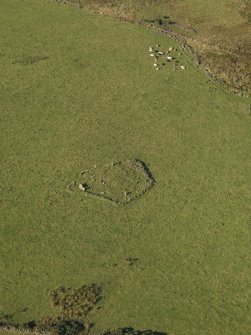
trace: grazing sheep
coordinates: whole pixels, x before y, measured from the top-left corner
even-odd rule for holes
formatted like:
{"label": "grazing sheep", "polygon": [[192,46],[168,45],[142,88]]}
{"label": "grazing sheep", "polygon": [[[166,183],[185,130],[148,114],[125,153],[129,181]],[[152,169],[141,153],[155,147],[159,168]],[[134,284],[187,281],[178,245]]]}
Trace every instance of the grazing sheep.
{"label": "grazing sheep", "polygon": [[184,70],[185,68],[185,66],[184,65],[179,66],[182,67],[180,68]]}
{"label": "grazing sheep", "polygon": [[152,52],[153,50],[152,46],[151,48],[150,46],[149,51]]}
{"label": "grazing sheep", "polygon": [[83,186],[85,185],[79,184],[79,189],[80,189],[85,192],[86,191],[86,187]]}
{"label": "grazing sheep", "polygon": [[151,53],[150,56],[153,57],[154,57],[154,54]]}
{"label": "grazing sheep", "polygon": [[171,47],[167,50],[172,51],[173,49],[173,47]]}
{"label": "grazing sheep", "polygon": [[156,70],[160,70],[159,66],[158,68],[157,66]]}
{"label": "grazing sheep", "polygon": [[160,51],[157,53],[160,55],[164,55],[164,53]]}
{"label": "grazing sheep", "polygon": [[167,56],[167,60],[169,61],[173,59],[172,58],[171,56]]}
{"label": "grazing sheep", "polygon": [[154,63],[155,68],[157,66],[159,65],[156,63]]}
{"label": "grazing sheep", "polygon": [[156,47],[160,47],[159,43],[158,45],[157,43]]}

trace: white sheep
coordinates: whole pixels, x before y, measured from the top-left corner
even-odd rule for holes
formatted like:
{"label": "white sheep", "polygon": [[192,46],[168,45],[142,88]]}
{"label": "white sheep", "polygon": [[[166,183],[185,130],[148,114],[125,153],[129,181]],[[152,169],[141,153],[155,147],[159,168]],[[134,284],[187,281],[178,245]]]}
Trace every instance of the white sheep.
{"label": "white sheep", "polygon": [[154,66],[157,67],[159,65],[156,63],[154,63]]}
{"label": "white sheep", "polygon": [[173,59],[172,58],[171,56],[167,56],[167,60],[169,61]]}
{"label": "white sheep", "polygon": [[151,46],[149,49],[149,52],[152,52],[153,50],[153,48]]}
{"label": "white sheep", "polygon": [[171,47],[167,50],[172,51],[173,49],[173,47]]}
{"label": "white sheep", "polygon": [[80,189],[85,192],[86,190],[86,188],[81,184],[79,184],[79,189]]}
{"label": "white sheep", "polygon": [[154,54],[151,53],[150,56],[153,57],[154,57]]}
{"label": "white sheep", "polygon": [[160,51],[157,53],[160,55],[164,55],[164,53]]}
{"label": "white sheep", "polygon": [[179,66],[182,67],[180,68],[184,70],[185,68],[185,66],[184,65]]}

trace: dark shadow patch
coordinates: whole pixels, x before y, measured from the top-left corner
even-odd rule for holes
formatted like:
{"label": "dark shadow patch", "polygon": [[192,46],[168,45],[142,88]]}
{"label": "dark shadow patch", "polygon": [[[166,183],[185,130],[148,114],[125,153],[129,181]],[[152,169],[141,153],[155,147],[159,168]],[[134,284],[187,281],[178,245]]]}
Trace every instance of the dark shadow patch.
{"label": "dark shadow patch", "polygon": [[154,24],[152,25],[158,26],[162,28],[165,28],[171,25],[175,25],[178,23],[176,22],[172,20],[171,20],[169,16],[164,16],[159,18],[148,20],[144,20],[144,22]]}
{"label": "dark shadow patch", "polygon": [[114,330],[104,332],[104,334],[102,335],[168,335],[168,334],[164,332],[160,332],[151,330],[135,330],[134,328],[130,327],[124,327],[126,328],[121,328]]}
{"label": "dark shadow patch", "polygon": [[82,68],[86,68],[90,65],[88,61],[80,59],[73,59],[73,61],[77,67]]}
{"label": "dark shadow patch", "polygon": [[85,324],[81,321],[75,320],[68,320],[61,317],[46,317],[35,323],[35,326],[31,329],[33,330],[45,333],[48,333],[58,335],[76,335],[80,334],[85,333],[86,330],[90,328],[89,325]]}
{"label": "dark shadow patch", "polygon": [[[15,331],[24,331],[30,333],[31,335],[35,333],[43,335],[43,334],[58,335],[169,335],[166,333],[149,330],[136,330],[131,327],[118,328],[114,330],[103,331],[96,327],[95,324],[87,320],[86,316],[93,307],[101,298],[101,287],[95,284],[90,285],[84,285],[79,288],[66,288],[62,286],[54,290],[48,290],[52,299],[53,305],[60,308],[58,316],[46,316],[39,320],[32,320],[25,323],[15,323],[14,318],[17,313],[24,312],[28,309],[27,308],[19,310],[13,313],[2,315],[0,315],[0,330],[9,331],[10,335],[15,334]],[[127,257],[126,260],[131,266],[139,259],[131,257]]]}
{"label": "dark shadow patch", "polygon": [[81,322],[74,320],[66,320],[59,317],[48,317],[38,321],[33,321],[23,324],[19,324],[15,326],[7,326],[1,327],[5,330],[9,330],[11,335],[13,331],[24,331],[29,332],[32,334],[36,333],[41,335],[47,333],[53,335],[168,335],[168,333],[155,331],[149,329],[145,330],[136,330],[131,327],[120,328],[112,330],[103,331],[97,328],[92,324],[85,324]]}
{"label": "dark shadow patch", "polygon": [[49,59],[49,57],[47,56],[24,56],[14,61],[13,64],[31,65],[32,65],[41,61],[43,61]]}
{"label": "dark shadow patch", "polygon": [[134,257],[128,257],[125,259],[128,265],[131,266],[135,265],[138,260],[138,258]]}

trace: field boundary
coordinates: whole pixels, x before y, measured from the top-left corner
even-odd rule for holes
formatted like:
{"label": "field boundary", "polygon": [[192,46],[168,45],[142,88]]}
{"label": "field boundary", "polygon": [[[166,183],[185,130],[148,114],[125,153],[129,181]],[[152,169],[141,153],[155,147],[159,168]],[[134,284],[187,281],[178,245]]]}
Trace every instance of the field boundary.
{"label": "field boundary", "polygon": [[[144,162],[138,159],[132,159],[130,160],[113,162],[102,166],[95,165],[94,167],[80,172],[79,177],[79,181],[75,180],[66,187],[69,191],[73,192],[75,188],[84,191],[85,196],[107,201],[119,205],[125,205],[141,197],[146,193],[150,191],[156,183],[156,181],[148,167]],[[116,190],[115,194],[109,190],[109,184],[114,183],[125,189]],[[126,175],[134,185],[135,189],[132,189],[132,185],[127,185],[128,181],[122,187],[123,181],[123,174],[127,174]],[[111,176],[115,168],[119,169],[119,180],[117,180],[118,176],[110,180]],[[139,187],[138,184],[140,180],[144,180],[144,186]],[[96,185],[102,186],[103,190],[99,190],[94,186]],[[96,173],[100,175],[96,177]],[[121,199],[122,192],[124,194]]]}
{"label": "field boundary", "polygon": [[[171,29],[164,29],[157,26],[153,24],[150,24],[144,21],[134,20],[128,18],[105,13],[94,9],[87,5],[83,5],[80,3],[74,3],[69,0],[47,0],[48,2],[52,2],[62,4],[71,7],[76,8],[83,11],[103,16],[111,17],[119,21],[138,25],[153,30],[162,34],[168,35],[178,42],[184,53],[186,57],[188,62],[193,64],[198,71],[204,74],[209,79],[213,82],[221,86],[225,92],[230,92],[236,95],[247,97],[250,96],[247,91],[239,90],[235,88],[218,77],[207,68],[202,66],[201,58],[195,51],[193,47],[186,42],[186,38],[183,34],[176,32]],[[202,43],[194,37],[190,39],[200,44]],[[213,48],[209,44],[203,43],[208,47]],[[234,55],[234,54],[229,51],[229,55]],[[183,25],[178,25],[184,28]]]}

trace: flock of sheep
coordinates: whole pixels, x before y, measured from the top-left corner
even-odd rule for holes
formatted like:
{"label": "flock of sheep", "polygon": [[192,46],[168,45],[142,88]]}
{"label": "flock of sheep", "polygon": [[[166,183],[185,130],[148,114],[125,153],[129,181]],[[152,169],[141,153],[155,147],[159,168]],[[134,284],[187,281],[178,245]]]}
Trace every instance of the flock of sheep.
{"label": "flock of sheep", "polygon": [[[173,68],[175,71],[178,67],[178,65],[179,61],[173,56],[173,52],[177,52],[177,49],[171,47],[170,46],[166,52],[162,51],[159,50],[160,46],[158,43],[156,46],[156,48],[153,48],[151,45],[149,48],[149,52],[151,57],[154,57],[154,64],[153,64],[156,70],[160,70],[160,66],[162,65],[166,65],[166,64],[171,62],[174,61]],[[180,65],[180,69],[184,70],[185,68],[185,66],[184,65]],[[177,54],[180,55],[180,53]]]}

